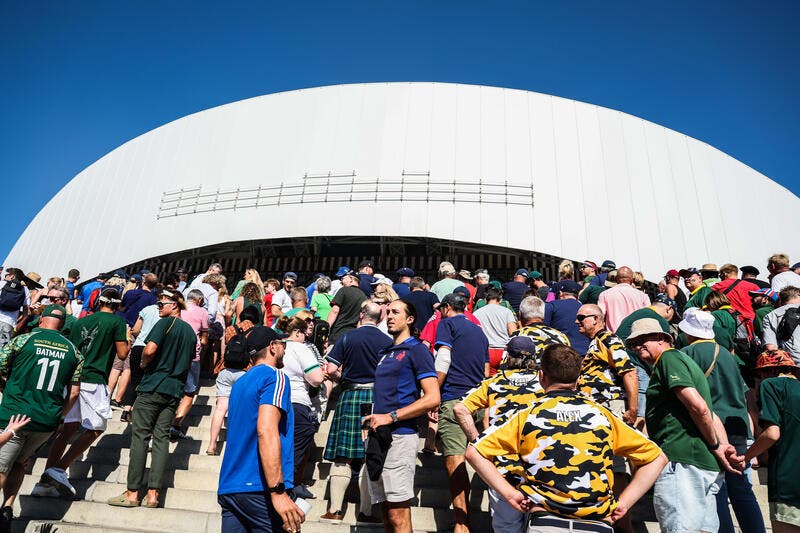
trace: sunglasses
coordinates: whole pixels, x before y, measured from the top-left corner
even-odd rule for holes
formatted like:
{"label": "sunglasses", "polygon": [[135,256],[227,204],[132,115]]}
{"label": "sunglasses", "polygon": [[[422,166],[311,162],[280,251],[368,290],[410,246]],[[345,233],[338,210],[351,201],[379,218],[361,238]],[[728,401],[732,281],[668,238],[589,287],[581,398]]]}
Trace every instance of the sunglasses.
{"label": "sunglasses", "polygon": [[587,318],[592,317],[596,317],[599,315],[580,315],[580,314],[576,316],[576,319],[580,322],[584,321]]}
{"label": "sunglasses", "polygon": [[168,302],[159,302],[156,304],[158,309],[162,309],[163,308],[167,305],[169,304],[176,305],[176,302],[170,301]]}

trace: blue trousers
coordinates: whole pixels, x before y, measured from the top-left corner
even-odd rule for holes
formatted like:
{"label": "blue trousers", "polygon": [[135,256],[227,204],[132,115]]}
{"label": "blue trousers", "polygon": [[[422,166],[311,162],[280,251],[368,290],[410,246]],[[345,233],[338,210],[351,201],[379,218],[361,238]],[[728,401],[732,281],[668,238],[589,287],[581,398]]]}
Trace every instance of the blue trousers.
{"label": "blue trousers", "polygon": [[238,493],[218,495],[218,502],[222,509],[222,520],[221,529],[222,533],[278,533],[283,532],[283,521],[273,508],[269,496],[264,492],[257,492],[253,493]]}
{"label": "blue trousers", "polygon": [[[736,475],[725,471],[725,480],[716,496],[717,510],[720,522],[719,533],[734,533],[734,526],[728,506],[728,500],[734,511],[741,531],[749,533],[764,533],[765,529],[762,514],[752,488],[750,478],[752,471],[749,465],[741,475]],[[730,439],[739,454],[743,454],[747,447],[746,438],[731,435]]]}

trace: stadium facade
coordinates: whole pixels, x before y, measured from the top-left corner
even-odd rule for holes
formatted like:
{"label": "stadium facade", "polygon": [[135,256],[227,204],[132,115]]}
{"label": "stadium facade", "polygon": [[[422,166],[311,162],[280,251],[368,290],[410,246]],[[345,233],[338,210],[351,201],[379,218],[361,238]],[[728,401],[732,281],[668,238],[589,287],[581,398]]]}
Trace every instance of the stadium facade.
{"label": "stadium facade", "polygon": [[551,271],[559,259],[615,259],[657,280],[666,269],[712,262],[762,265],[770,254],[780,251],[800,257],[800,199],[785,188],[706,143],[625,113],[567,99],[522,90],[444,83],[374,83],[330,86],[273,94],[228,104],[181,118],[129,141],[82,171],[48,202],[19,239],[3,264],[50,275],[64,275],[70,267],[80,268],[84,279],[103,271],[144,266],[160,272],[184,266],[198,272],[208,261],[222,259],[228,271],[255,265],[265,274],[289,269],[331,272],[343,263],[352,266],[362,257],[377,258],[379,271],[388,272],[404,264],[429,273],[442,258],[452,259],[458,268],[484,267],[503,272],[522,266]]}

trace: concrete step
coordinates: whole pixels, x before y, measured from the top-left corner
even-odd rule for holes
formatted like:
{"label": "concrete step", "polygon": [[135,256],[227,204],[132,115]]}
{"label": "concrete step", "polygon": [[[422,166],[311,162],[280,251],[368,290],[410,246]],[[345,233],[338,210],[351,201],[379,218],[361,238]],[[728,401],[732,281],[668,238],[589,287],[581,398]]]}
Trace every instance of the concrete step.
{"label": "concrete step", "polygon": [[[111,465],[98,465],[90,463],[75,463],[69,470],[69,478],[74,481],[100,481],[112,483],[126,483],[128,469],[128,465],[120,465],[115,467]],[[181,470],[167,469],[164,474],[165,487],[170,487],[190,489],[201,487],[205,490],[216,490],[218,485],[219,472],[210,470]],[[44,464],[37,462],[32,471],[30,477],[37,481],[44,470]],[[149,468],[146,468],[146,475],[149,475]]]}
{"label": "concrete step", "polygon": [[[85,453],[83,459],[74,462],[68,471],[70,478],[91,477],[91,469],[97,469],[121,466],[127,466],[129,462],[129,450],[125,449],[125,453],[120,454],[120,450],[114,450],[98,448],[92,448]],[[199,454],[172,455],[167,469],[174,470],[207,471],[218,472],[221,466],[222,456],[208,456],[204,452]],[[27,473],[43,473],[46,462],[46,457],[36,457]],[[150,467],[151,457],[148,453],[146,465]]]}
{"label": "concrete step", "polygon": [[50,499],[39,499],[24,497],[20,511],[15,509],[15,515],[20,517],[20,523],[35,520],[33,527],[39,521],[57,521],[75,525],[74,531],[85,531],[89,528],[98,528],[102,531],[109,530],[185,533],[218,533],[221,529],[221,516],[217,509],[212,513],[165,508],[159,509],[114,507],[93,501],[70,501]]}
{"label": "concrete step", "polygon": [[[209,437],[208,432],[194,432],[200,438],[193,438],[171,442],[169,448],[171,456],[177,456],[204,453],[208,446],[209,442]],[[93,445],[89,453],[91,456],[91,450],[98,449],[112,450],[120,454],[120,457],[129,452],[131,438],[129,433],[122,434],[104,433]],[[220,441],[216,448],[221,451],[224,449],[224,440],[225,432],[223,431],[220,437]]]}

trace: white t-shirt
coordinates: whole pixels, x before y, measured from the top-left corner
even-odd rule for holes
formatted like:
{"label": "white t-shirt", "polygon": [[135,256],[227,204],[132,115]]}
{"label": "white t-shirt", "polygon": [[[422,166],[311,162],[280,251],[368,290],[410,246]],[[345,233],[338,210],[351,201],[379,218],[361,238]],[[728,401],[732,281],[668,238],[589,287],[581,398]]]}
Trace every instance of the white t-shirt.
{"label": "white t-shirt", "polygon": [[280,307],[282,313],[286,313],[288,311],[292,308],[292,302],[290,296],[285,289],[279,289],[273,296],[272,305],[276,305]]}
{"label": "white t-shirt", "polygon": [[792,286],[800,288],[800,275],[791,270],[788,270],[776,275],[772,278],[771,285],[772,290],[778,292],[787,286]]}
{"label": "white t-shirt", "polygon": [[298,403],[312,408],[312,403],[308,391],[309,386],[305,378],[306,373],[310,372],[317,368],[321,368],[319,362],[311,350],[303,343],[292,341],[287,341],[284,359],[284,366],[283,371],[290,378],[291,396],[292,403]]}
{"label": "white t-shirt", "polygon": [[[19,310],[13,311],[9,311],[0,309],[0,322],[2,322],[15,328],[20,312]],[[30,292],[28,288],[24,286],[25,294],[25,298],[24,305],[29,307],[30,303]],[[6,282],[4,279],[0,283],[0,291],[5,286]]]}
{"label": "white t-shirt", "polygon": [[509,341],[508,328],[508,323],[515,323],[516,319],[512,311],[501,305],[497,304],[488,304],[473,312],[474,316],[480,321],[483,331],[489,342],[489,346],[493,348],[504,348]]}

